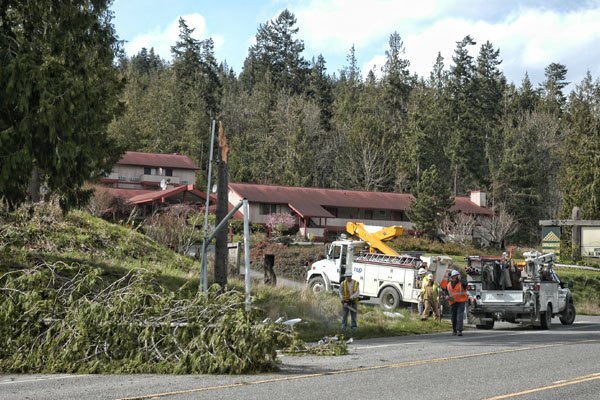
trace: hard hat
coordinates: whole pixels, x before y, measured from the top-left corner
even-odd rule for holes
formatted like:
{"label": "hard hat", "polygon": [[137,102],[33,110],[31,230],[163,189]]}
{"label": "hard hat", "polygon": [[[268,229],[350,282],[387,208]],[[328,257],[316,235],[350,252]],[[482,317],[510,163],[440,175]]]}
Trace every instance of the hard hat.
{"label": "hard hat", "polygon": [[460,272],[456,270],[453,270],[451,273],[451,277],[460,275]]}
{"label": "hard hat", "polygon": [[426,273],[426,272],[425,268],[419,268],[418,273],[418,275],[422,275]]}
{"label": "hard hat", "polygon": [[429,273],[428,276],[431,281],[433,278],[433,274],[431,273]]}
{"label": "hard hat", "polygon": [[350,270],[346,270],[344,274],[342,275],[345,277],[352,277],[352,271]]}

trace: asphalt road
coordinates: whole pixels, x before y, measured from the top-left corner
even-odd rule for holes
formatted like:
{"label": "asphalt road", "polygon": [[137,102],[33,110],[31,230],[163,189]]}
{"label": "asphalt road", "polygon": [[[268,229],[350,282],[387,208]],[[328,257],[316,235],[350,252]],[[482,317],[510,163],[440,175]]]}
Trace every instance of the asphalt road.
{"label": "asphalt road", "polygon": [[581,399],[600,399],[600,317],[579,316],[573,326],[563,327],[556,317],[550,330],[546,331],[516,325],[504,324],[490,331],[466,330],[463,337],[455,337],[449,333],[364,340],[355,340],[349,347],[349,355],[333,357],[281,357],[281,372],[270,374],[234,376],[100,375],[0,375],[0,399],[253,399],[378,399]]}

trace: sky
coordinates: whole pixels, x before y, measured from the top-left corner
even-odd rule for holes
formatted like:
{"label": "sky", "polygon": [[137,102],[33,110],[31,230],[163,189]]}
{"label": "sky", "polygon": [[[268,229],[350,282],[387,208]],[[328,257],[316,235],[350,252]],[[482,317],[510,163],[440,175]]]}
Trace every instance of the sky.
{"label": "sky", "polygon": [[142,47],[153,48],[164,59],[171,60],[170,48],[178,39],[178,18],[183,17],[190,28],[194,28],[194,37],[201,40],[211,37],[215,44],[215,54],[218,61],[225,61],[238,75],[260,25],[275,19],[286,8],[296,16],[299,30],[296,38],[304,41],[305,50],[303,55],[308,61],[322,54],[325,59],[328,73],[332,74],[347,66],[347,57],[352,46],[363,75],[373,68],[378,75],[384,63],[390,35],[394,32],[398,32],[404,43],[406,59],[410,61],[410,71],[424,77],[428,77],[438,53],[443,56],[446,67],[451,65],[456,43],[469,35],[478,43],[469,50],[475,58],[481,44],[490,41],[495,49],[500,49],[501,68],[509,81],[519,85],[527,72],[535,86],[544,80],[544,68],[554,62],[566,65],[570,90],[582,81],[588,70],[595,81],[600,75],[600,0],[296,0],[115,0],[111,8],[114,13],[113,23],[128,56],[135,55]]}

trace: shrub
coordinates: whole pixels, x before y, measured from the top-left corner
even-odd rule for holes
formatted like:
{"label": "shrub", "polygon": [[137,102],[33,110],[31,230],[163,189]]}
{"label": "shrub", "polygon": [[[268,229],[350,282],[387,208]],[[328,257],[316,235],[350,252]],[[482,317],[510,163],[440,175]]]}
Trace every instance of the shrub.
{"label": "shrub", "polygon": [[281,235],[288,231],[296,225],[295,218],[291,215],[287,213],[273,213],[268,216],[266,226],[273,231],[274,231]]}

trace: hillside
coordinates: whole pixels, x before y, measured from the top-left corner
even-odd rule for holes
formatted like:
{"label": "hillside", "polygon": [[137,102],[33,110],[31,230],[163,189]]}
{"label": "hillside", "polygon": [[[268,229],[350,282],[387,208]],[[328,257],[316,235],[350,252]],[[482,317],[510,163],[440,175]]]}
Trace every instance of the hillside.
{"label": "hillside", "polygon": [[177,373],[237,373],[266,371],[276,368],[276,350],[291,343],[294,336],[280,325],[260,322],[265,318],[260,309],[253,309],[251,313],[244,312],[244,294],[234,289],[221,292],[212,289],[207,296],[197,296],[197,282],[192,261],[165,248],[134,230],[110,224],[77,211],[63,215],[56,204],[48,203],[41,206],[24,207],[10,214],[2,214],[0,223],[0,337],[4,339],[0,351],[0,373],[14,372]]}

